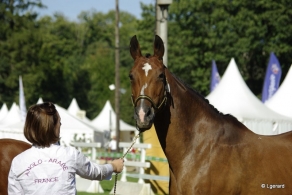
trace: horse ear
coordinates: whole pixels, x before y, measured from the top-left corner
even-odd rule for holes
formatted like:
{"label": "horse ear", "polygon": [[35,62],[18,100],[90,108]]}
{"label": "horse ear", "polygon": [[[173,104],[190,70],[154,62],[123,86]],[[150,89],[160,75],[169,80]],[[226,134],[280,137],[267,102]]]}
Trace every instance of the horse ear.
{"label": "horse ear", "polygon": [[131,38],[130,45],[130,51],[131,55],[134,60],[138,57],[141,57],[142,56],[140,48],[138,41],[136,37],[136,35],[135,35]]}
{"label": "horse ear", "polygon": [[159,59],[163,59],[164,51],[164,44],[162,39],[157,35],[155,36],[154,45],[154,55],[158,57]]}

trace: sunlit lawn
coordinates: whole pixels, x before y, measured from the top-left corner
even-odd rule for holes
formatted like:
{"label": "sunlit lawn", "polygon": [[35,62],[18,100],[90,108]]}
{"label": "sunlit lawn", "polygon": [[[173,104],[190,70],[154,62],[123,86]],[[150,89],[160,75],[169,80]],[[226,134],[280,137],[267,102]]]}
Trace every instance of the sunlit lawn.
{"label": "sunlit lawn", "polygon": [[[115,177],[113,174],[112,180],[108,181],[107,180],[105,181],[101,181],[100,184],[102,188],[104,191],[104,193],[93,193],[81,192],[77,192],[77,195],[94,195],[92,194],[97,195],[109,195],[112,189],[113,189],[115,178]],[[136,178],[127,177],[127,181],[130,182],[136,182],[139,180]],[[120,180],[121,174],[118,175],[118,180]]]}

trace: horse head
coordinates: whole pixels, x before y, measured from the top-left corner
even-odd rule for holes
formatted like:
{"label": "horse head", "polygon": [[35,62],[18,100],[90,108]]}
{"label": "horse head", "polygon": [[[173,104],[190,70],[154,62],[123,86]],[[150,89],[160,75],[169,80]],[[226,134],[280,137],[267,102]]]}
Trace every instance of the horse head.
{"label": "horse head", "polygon": [[166,102],[167,98],[167,84],[165,74],[165,67],[163,63],[164,48],[164,44],[161,38],[156,35],[154,42],[154,55],[147,54],[143,56],[140,49],[139,43],[136,37],[137,36],[133,36],[130,42],[130,51],[131,55],[134,60],[134,65],[130,71],[129,76],[131,83],[132,96],[132,100],[134,107],[134,116],[138,129],[142,132],[151,128],[156,113],[163,107]]}

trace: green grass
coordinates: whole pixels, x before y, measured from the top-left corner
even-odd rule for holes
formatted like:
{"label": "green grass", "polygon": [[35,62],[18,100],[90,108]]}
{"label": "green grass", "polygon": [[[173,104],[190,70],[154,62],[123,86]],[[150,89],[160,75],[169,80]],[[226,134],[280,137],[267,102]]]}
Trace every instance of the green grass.
{"label": "green grass", "polygon": [[[109,195],[111,190],[112,190],[114,185],[115,179],[115,175],[113,175],[112,180],[108,181],[108,180],[101,181],[100,184],[101,186],[104,191],[104,193],[93,193],[81,192],[77,192],[77,195],[94,195],[92,194],[97,195]],[[127,181],[130,182],[138,182],[138,179],[136,178],[127,177]],[[121,174],[118,175],[118,180],[120,180]]]}

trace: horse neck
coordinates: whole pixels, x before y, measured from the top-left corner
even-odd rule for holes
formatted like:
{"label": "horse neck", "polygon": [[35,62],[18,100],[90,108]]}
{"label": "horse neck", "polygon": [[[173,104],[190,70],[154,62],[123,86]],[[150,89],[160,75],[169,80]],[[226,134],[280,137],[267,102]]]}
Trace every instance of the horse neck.
{"label": "horse neck", "polygon": [[[167,70],[166,71],[166,75],[167,81],[170,87],[170,94],[168,98],[167,104],[161,112],[158,112],[154,122],[158,137],[162,147],[169,161],[173,158],[175,162],[178,158],[178,157],[185,158],[183,151],[190,150],[196,151],[196,146],[205,146],[209,143],[214,143],[214,140],[220,140],[223,133],[229,136],[239,136],[238,132],[231,131],[233,126],[239,126],[235,129],[242,129],[246,128],[233,117],[224,116],[211,106],[205,98],[198,93],[186,86]],[[227,130],[223,128],[218,127],[224,124],[228,123],[228,133],[222,131]],[[228,135],[230,134],[236,134],[234,135]],[[226,138],[227,141],[230,138]]]}

